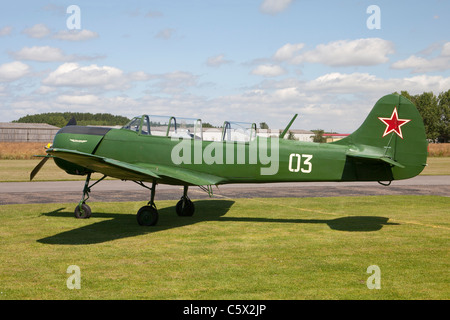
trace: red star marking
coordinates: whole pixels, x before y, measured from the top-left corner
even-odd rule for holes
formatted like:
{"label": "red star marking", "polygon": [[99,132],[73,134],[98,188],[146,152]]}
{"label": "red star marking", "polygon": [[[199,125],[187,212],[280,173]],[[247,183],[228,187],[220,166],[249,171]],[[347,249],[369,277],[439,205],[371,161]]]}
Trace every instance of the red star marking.
{"label": "red star marking", "polygon": [[389,133],[394,132],[400,137],[403,139],[401,128],[401,126],[402,126],[411,121],[411,119],[398,119],[398,115],[397,108],[395,107],[392,114],[390,118],[388,118],[378,117],[379,120],[383,122],[386,126],[386,128],[382,137],[384,137],[389,134]]}

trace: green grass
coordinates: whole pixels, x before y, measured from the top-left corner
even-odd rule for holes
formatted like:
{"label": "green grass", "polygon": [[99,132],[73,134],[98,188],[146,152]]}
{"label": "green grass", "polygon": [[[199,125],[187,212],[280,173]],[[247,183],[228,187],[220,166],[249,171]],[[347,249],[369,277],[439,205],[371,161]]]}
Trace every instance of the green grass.
{"label": "green grass", "polygon": [[[143,203],[91,203],[93,218],[79,221],[73,217],[74,204],[0,205],[0,299],[450,299],[449,260],[450,198],[433,196],[385,196],[380,197],[301,198],[265,199],[219,199],[195,201],[196,211],[194,217],[177,217],[174,211],[175,201],[157,201],[161,219],[156,227],[142,227],[137,225],[135,213]],[[66,271],[70,265],[78,265],[81,271],[81,290],[69,290],[65,284],[69,276]],[[369,290],[366,285],[369,275],[366,271],[370,265],[377,265],[381,270],[381,290]]]}
{"label": "green grass", "polygon": [[450,157],[429,157],[427,160],[428,165],[425,168],[421,174],[424,175],[450,175]]}
{"label": "green grass", "polygon": [[[34,160],[0,160],[0,182],[24,182],[29,181],[31,172],[34,168],[43,158],[38,158]],[[34,181],[56,181],[85,180],[85,176],[70,175],[58,167],[53,160],[48,160],[33,180]],[[95,172],[93,179],[100,179],[103,175]]]}

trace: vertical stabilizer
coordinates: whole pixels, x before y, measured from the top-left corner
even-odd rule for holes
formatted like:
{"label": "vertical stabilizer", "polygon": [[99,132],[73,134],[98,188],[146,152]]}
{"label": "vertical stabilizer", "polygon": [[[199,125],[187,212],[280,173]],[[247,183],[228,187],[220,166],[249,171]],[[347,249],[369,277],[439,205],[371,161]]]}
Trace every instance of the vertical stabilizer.
{"label": "vertical stabilizer", "polygon": [[[413,177],[419,174],[423,169],[426,164],[428,143],[426,139],[425,129],[422,118],[414,104],[405,97],[395,94],[390,94],[379,99],[368,116],[360,127],[351,135],[341,140],[335,142],[335,144],[348,145],[348,157],[360,159],[359,161],[377,161],[390,170],[391,179],[404,179]],[[370,176],[370,171],[365,175]],[[361,171],[360,176],[365,174]]]}

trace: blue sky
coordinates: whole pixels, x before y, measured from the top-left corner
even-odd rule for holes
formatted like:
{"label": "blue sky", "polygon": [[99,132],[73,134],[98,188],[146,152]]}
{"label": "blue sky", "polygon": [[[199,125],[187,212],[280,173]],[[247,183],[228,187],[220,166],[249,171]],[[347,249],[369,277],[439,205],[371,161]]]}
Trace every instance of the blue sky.
{"label": "blue sky", "polygon": [[[224,120],[268,123],[271,129],[283,128],[295,113],[300,114],[293,127],[300,129],[324,129],[348,133],[356,129],[379,98],[395,91],[408,90],[412,95],[431,90],[436,94],[450,89],[450,1],[441,0],[423,1],[325,1],[302,0],[132,1],[17,1],[0,4],[0,121],[13,121],[26,114],[63,111],[91,112],[107,112],[131,117],[140,114],[154,114],[201,118],[205,122],[221,125]],[[380,29],[369,29],[366,23],[373,13],[366,8],[375,4],[380,10]],[[66,12],[70,5],[78,6],[80,27],[71,31],[67,24],[75,12]]]}

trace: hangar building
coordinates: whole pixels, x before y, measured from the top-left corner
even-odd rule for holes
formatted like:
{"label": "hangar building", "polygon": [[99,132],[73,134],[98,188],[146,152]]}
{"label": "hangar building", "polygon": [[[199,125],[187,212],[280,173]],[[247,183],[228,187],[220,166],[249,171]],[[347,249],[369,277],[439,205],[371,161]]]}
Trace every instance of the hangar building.
{"label": "hangar building", "polygon": [[53,141],[54,136],[60,129],[60,128],[46,124],[40,123],[0,123],[0,142],[40,142],[47,143]]}

